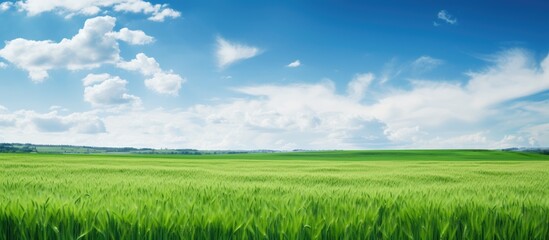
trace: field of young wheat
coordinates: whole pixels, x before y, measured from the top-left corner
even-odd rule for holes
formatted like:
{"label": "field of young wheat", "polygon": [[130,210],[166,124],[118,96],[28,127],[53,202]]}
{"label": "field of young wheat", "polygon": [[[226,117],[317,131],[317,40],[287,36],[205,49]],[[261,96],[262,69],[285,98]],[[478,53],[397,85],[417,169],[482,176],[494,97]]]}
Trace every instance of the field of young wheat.
{"label": "field of young wheat", "polygon": [[93,155],[0,154],[0,239],[549,239],[549,156],[544,155],[491,151],[342,151],[338,152],[193,156]]}

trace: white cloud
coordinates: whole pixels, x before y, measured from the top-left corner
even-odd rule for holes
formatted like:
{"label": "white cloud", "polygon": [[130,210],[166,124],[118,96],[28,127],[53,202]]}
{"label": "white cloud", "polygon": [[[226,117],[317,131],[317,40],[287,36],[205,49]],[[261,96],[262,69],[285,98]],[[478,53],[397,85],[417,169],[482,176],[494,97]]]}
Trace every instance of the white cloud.
{"label": "white cloud", "polygon": [[195,140],[188,144],[194,144],[198,148],[225,148],[242,149],[273,148],[280,149],[303,148],[316,149],[339,148],[351,149],[367,147],[368,143],[376,142],[382,145],[386,143],[383,134],[383,125],[368,115],[365,108],[351,99],[335,94],[335,89],[333,83],[327,82],[320,84],[280,86],[270,85],[238,88],[237,91],[245,94],[249,97],[215,105],[197,105],[188,110],[194,120],[197,130],[200,134],[188,134]]}
{"label": "white cloud", "polygon": [[356,74],[352,80],[348,83],[347,89],[347,93],[350,98],[358,101],[362,99],[367,89],[374,79],[375,78],[373,74],[371,73],[368,73],[364,74]]}
{"label": "white cloud", "polygon": [[38,82],[42,81],[48,77],[48,71],[57,68],[65,68],[71,70],[75,70],[96,68],[104,64],[114,64],[120,60],[118,43],[112,35],[112,30],[115,25],[116,18],[106,16],[104,17],[98,17],[86,20],[83,28],[79,30],[78,34],[70,39],[63,39],[58,44],[49,40],[41,41],[36,41],[19,38],[6,42],[6,46],[0,50],[0,56],[20,68],[28,71],[31,79]]}
{"label": "white cloud", "polygon": [[524,133],[529,136],[528,141],[531,146],[541,146],[545,147],[549,146],[549,123],[541,123],[524,129]]}
{"label": "white cloud", "polygon": [[108,79],[111,78],[111,75],[106,73],[102,74],[88,74],[83,80],[82,78],[83,86],[85,87],[92,86],[96,84],[99,84]]}
{"label": "white cloud", "polygon": [[479,72],[472,72],[468,73],[470,79],[466,87],[467,91],[472,94],[474,105],[483,106],[487,106],[530,95],[547,90],[549,87],[549,56],[544,59],[539,66],[533,65],[528,52],[520,49],[513,49],[501,53],[495,56],[496,65]]}
{"label": "white cloud", "polygon": [[404,71],[406,67],[399,64],[397,58],[393,58],[386,63],[385,63],[381,72],[380,77],[380,83],[384,84],[385,83],[392,79],[397,77]]}
{"label": "white cloud", "polygon": [[165,18],[175,18],[180,17],[181,13],[173,9],[169,8],[167,4],[151,4],[150,2],[141,0],[96,0],[74,1],[44,0],[22,0],[17,2],[15,4],[20,11],[25,11],[30,16],[32,16],[47,12],[53,12],[70,18],[75,15],[82,15],[89,16],[96,15],[103,11],[111,9],[118,12],[122,12],[141,13],[149,16],[148,20],[161,22],[165,20]]}
{"label": "white cloud", "polygon": [[518,135],[505,135],[500,141],[495,144],[500,148],[509,148],[513,147],[522,146],[535,145],[536,143],[534,139],[535,138],[526,139],[522,136]]}
{"label": "white cloud", "polygon": [[13,5],[13,3],[11,2],[4,2],[0,3],[0,11],[6,11],[10,9]]}
{"label": "white cloud", "polygon": [[121,3],[114,6],[114,9],[117,11],[129,12],[138,13],[150,14],[149,20],[159,22],[163,22],[167,17],[172,18],[177,18],[181,16],[181,13],[173,9],[167,7],[167,4],[158,4],[152,5],[151,3],[143,1],[135,1],[124,0],[126,1],[121,1]]}
{"label": "white cloud", "polygon": [[[122,62],[120,55],[120,49],[117,40],[125,41],[131,44],[135,44],[139,45],[151,43],[155,39],[147,35],[142,31],[138,30],[131,30],[124,28],[117,32],[113,31],[116,22],[116,18],[108,16],[87,19],[83,28],[74,36],[70,39],[64,39],[57,43],[49,40],[41,41],[28,40],[20,38],[5,42],[6,46],[0,50],[0,56],[22,69],[28,71],[30,79],[37,82],[41,82],[49,76],[48,71],[54,69],[62,69],[77,70],[97,68],[105,64],[109,64],[118,65],[125,69],[130,69],[128,63]],[[155,69],[149,69],[154,72],[146,75],[152,75],[161,71],[158,65]],[[140,64],[137,68],[144,67]],[[154,64],[158,64],[151,58]]]}
{"label": "white cloud", "polygon": [[421,56],[412,62],[411,66],[413,71],[417,73],[427,72],[432,70],[437,67],[443,64],[445,62],[442,60],[438,59],[428,56]]}
{"label": "white cloud", "polygon": [[140,106],[141,102],[140,98],[129,94],[126,86],[129,83],[117,76],[112,76],[108,74],[88,74],[83,80],[83,84],[85,88],[84,93],[84,101],[91,103],[95,107],[124,107],[128,106],[132,107],[136,107]]}
{"label": "white cloud", "polygon": [[6,46],[0,50],[0,56],[13,63],[17,66],[28,71],[32,80],[36,81],[40,81],[48,76],[47,71],[54,68],[65,68],[74,70],[99,67],[102,63],[113,63],[119,60],[119,49],[115,39],[106,35],[111,31],[114,26],[116,19],[111,17],[99,17],[87,20],[83,28],[71,39],[63,39],[59,44],[48,40],[44,41],[36,41],[19,38],[6,42]]}
{"label": "white cloud", "polygon": [[127,62],[121,62],[116,65],[120,68],[132,71],[138,71],[145,76],[150,78],[145,80],[145,85],[150,89],[158,93],[176,96],[180,90],[181,86],[186,80],[186,79],[177,74],[176,74],[171,71],[166,71],[161,69],[160,66],[156,60],[147,56],[143,53],[137,54],[135,59]]}
{"label": "white cloud", "polygon": [[[524,50],[511,50],[494,56],[492,66],[470,74],[464,83],[437,81],[417,81],[408,87],[393,88],[389,91],[378,92],[368,89],[377,99],[372,103],[364,103],[354,100],[351,94],[339,94],[334,84],[328,81],[315,84],[269,85],[241,87],[234,89],[245,96],[207,104],[195,105],[187,109],[157,109],[153,110],[133,109],[124,113],[109,113],[103,117],[100,113],[73,113],[79,116],[85,114],[90,119],[100,119],[106,132],[96,135],[82,134],[74,124],[68,124],[67,115],[57,114],[40,114],[26,111],[2,112],[0,118],[4,124],[0,129],[6,142],[47,142],[51,143],[148,147],[184,147],[206,149],[289,149],[296,148],[319,149],[396,148],[495,148],[513,146],[543,146],[549,144],[548,102],[529,100],[525,97],[549,90],[549,55],[540,63],[535,63]],[[92,79],[86,82],[98,84],[99,80]]]}
{"label": "white cloud", "polygon": [[161,94],[165,94],[175,96],[177,96],[181,86],[186,80],[177,74],[175,74],[168,72],[160,72],[155,74],[150,78],[145,80],[145,85],[150,89],[156,92]]}
{"label": "white cloud", "polygon": [[65,112],[69,110],[60,106],[54,105],[52,106],[50,106],[49,109],[51,111],[63,111]]}
{"label": "white cloud", "polygon": [[412,148],[435,149],[450,149],[454,148],[471,149],[475,149],[498,148],[494,145],[497,140],[495,139],[489,139],[487,132],[480,132],[466,133],[449,136],[442,137],[438,136],[432,136],[426,135],[417,137],[417,134],[414,140],[413,145],[409,146]]}
{"label": "white cloud", "polygon": [[[487,119],[493,119],[502,118],[505,126],[497,126],[503,128],[512,127],[508,124],[519,121],[523,116],[516,114],[510,115],[519,117],[515,119],[504,119],[510,112],[502,107],[503,103],[549,90],[549,57],[545,58],[539,68],[530,64],[527,52],[516,49],[507,51],[496,56],[496,64],[482,71],[467,74],[471,78],[464,84],[428,81],[415,82],[412,89],[408,91],[397,91],[379,99],[377,103],[371,106],[374,116],[388,125],[388,131],[396,132],[400,130],[417,126],[425,132],[432,134],[428,137],[433,138],[433,134],[473,130],[480,125],[487,128],[495,128],[489,123],[481,124]],[[533,116],[529,121],[539,118],[539,116]],[[450,138],[450,136],[439,136],[445,138]],[[498,131],[504,132],[510,129]]]}
{"label": "white cloud", "polygon": [[287,65],[287,67],[294,68],[301,66],[301,64],[300,60],[296,60],[292,62]]}
{"label": "white cloud", "polygon": [[71,128],[71,124],[63,119],[58,117],[47,116],[45,117],[36,117],[32,119],[33,124],[34,124],[37,129],[38,130],[42,132],[63,132],[67,131]]}
{"label": "white cloud", "polygon": [[37,141],[42,142],[49,142],[47,137],[53,134],[61,138],[77,134],[94,135],[99,133],[103,133],[106,131],[104,123],[94,112],[73,113],[65,115],[60,114],[56,111],[52,111],[45,113],[39,113],[34,111],[22,110],[0,115],[0,122],[5,118],[11,124],[0,126],[7,137],[14,137],[10,134],[28,134],[29,139],[24,140],[15,138],[15,142],[32,142]]}
{"label": "white cloud", "polygon": [[7,68],[7,64],[3,62],[0,62],[0,69]]}
{"label": "white cloud", "polygon": [[[100,112],[86,113],[89,119],[100,119],[104,127],[100,134],[85,134],[76,125],[78,121],[68,121],[67,116],[60,114],[17,113],[11,114],[16,120],[14,126],[1,128],[5,141],[14,142],[37,142],[87,145],[153,147],[165,147],[180,148],[185,147],[207,149],[253,149],[268,148],[279,149],[308,148],[312,149],[339,148],[351,149],[368,147],[374,144],[381,146],[388,143],[383,134],[383,123],[364,115],[361,106],[347,97],[337,95],[332,83],[306,85],[242,87],[236,90],[247,95],[246,98],[231,100],[219,104],[209,105],[196,105],[186,110],[166,110],[162,109],[148,110],[136,109],[120,113],[116,112],[112,113]],[[280,91],[287,91],[289,97],[294,98],[294,103]],[[35,120],[36,116],[42,119]]]}
{"label": "white cloud", "polygon": [[221,37],[217,37],[217,49],[216,54],[219,68],[224,68],[236,62],[247,59],[251,58],[258,55],[260,53],[260,49],[256,47],[249,46],[241,44],[229,42]]}
{"label": "white cloud", "polygon": [[31,120],[33,124],[37,127],[39,131],[46,132],[69,132],[81,134],[95,134],[102,133],[106,132],[105,126],[103,121],[99,118],[93,114],[89,113],[74,113],[67,115],[60,115],[56,112],[51,112],[48,114],[38,114],[33,118]]}
{"label": "white cloud", "polygon": [[127,42],[130,44],[137,45],[142,45],[152,43],[154,40],[154,38],[145,34],[143,31],[139,30],[130,30],[127,28],[123,28],[118,32],[112,32],[108,34],[116,39]]}
{"label": "white cloud", "polygon": [[285,86],[268,85],[238,88],[237,91],[251,96],[262,97],[269,99],[267,108],[275,108],[277,112],[288,113],[295,113],[311,111],[317,113],[327,113],[343,111],[350,111],[356,114],[362,114],[360,110],[365,110],[363,106],[345,96],[335,95],[335,85],[330,81],[322,83],[309,85],[300,84]]}
{"label": "white cloud", "polygon": [[181,16],[181,13],[172,9],[168,8],[164,8],[164,9],[158,11],[152,16],[148,18],[149,20],[159,22],[163,22],[167,17],[172,18],[177,18]]}
{"label": "white cloud", "polygon": [[[447,23],[452,25],[457,24],[457,18],[456,18],[451,15],[445,10],[440,10],[437,15],[438,19],[442,20]],[[438,26],[437,23],[435,23],[435,26]]]}
{"label": "white cloud", "polygon": [[401,62],[395,57],[391,58],[390,60],[385,63],[379,75],[379,80],[381,84],[384,84],[390,80],[395,79],[399,77],[405,77],[411,75],[416,75],[428,72],[443,64],[445,61],[425,55],[419,57],[412,61]]}
{"label": "white cloud", "polygon": [[12,116],[8,114],[8,109],[2,105],[0,105],[0,130],[1,132],[2,128],[9,127],[11,127],[15,125],[16,121],[15,117]]}
{"label": "white cloud", "polygon": [[162,71],[159,64],[158,63],[154,58],[150,57],[143,53],[137,53],[136,58],[130,61],[126,62],[122,61],[117,64],[118,67],[124,69],[131,71],[138,71],[144,75],[146,76],[150,76],[154,75],[154,74]]}
{"label": "white cloud", "polygon": [[13,117],[11,117],[0,115],[0,128],[13,127],[15,125],[16,121]]}

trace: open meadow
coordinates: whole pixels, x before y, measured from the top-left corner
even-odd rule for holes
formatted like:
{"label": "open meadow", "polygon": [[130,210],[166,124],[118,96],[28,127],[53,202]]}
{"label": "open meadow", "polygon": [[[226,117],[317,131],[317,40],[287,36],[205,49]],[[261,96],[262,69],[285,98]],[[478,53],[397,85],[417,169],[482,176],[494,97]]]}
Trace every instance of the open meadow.
{"label": "open meadow", "polygon": [[182,155],[86,155],[22,154],[0,154],[0,239],[467,239],[549,239],[549,155],[495,151],[438,150],[413,150],[409,151],[350,151],[186,156]]}

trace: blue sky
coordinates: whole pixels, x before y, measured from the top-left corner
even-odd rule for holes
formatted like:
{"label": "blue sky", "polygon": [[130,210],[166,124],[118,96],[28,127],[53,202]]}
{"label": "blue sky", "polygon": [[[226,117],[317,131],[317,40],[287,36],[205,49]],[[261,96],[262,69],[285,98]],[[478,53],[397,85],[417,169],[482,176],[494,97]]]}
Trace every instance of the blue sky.
{"label": "blue sky", "polygon": [[91,0],[70,2],[55,0],[22,0],[0,2],[0,100],[0,142],[26,142],[42,144],[57,144],[214,149],[367,149],[390,148],[475,148],[536,147],[549,145],[549,33],[547,29],[549,4],[542,1],[425,1],[420,4],[408,1],[197,1]]}

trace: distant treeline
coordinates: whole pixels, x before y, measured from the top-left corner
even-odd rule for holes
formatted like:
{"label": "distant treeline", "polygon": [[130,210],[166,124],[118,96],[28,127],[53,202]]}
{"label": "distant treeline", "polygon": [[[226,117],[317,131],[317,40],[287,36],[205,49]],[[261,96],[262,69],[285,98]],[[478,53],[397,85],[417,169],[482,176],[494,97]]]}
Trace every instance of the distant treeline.
{"label": "distant treeline", "polygon": [[[23,143],[0,143],[0,153],[35,153],[80,154],[106,154],[110,153],[117,154],[147,154],[178,155],[205,155],[228,154],[264,153],[269,153],[280,152],[273,150],[208,150],[186,149],[162,149],[144,148],[122,147],[98,147],[84,146],[62,145],[46,145]],[[523,152],[544,154],[549,156],[549,148],[507,148],[501,150],[504,151]],[[297,149],[292,152],[305,152],[308,150]]]}
{"label": "distant treeline", "polygon": [[74,154],[104,154],[108,153],[127,154],[163,154],[167,155],[171,154],[186,155],[201,155],[224,154],[262,153],[271,153],[277,151],[269,150],[238,151],[223,150],[207,151],[192,149],[162,149],[144,148],[122,147],[96,147],[84,146],[62,145],[39,145],[35,144],[5,143],[0,143],[0,153],[51,153]]}
{"label": "distant treeline", "polygon": [[37,152],[36,147],[30,144],[16,144],[0,143],[0,153],[26,153]]}
{"label": "distant treeline", "polygon": [[506,148],[508,149],[503,149],[503,151],[509,151],[520,152],[537,153],[542,154],[549,155],[549,148]]}

